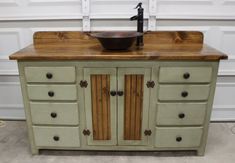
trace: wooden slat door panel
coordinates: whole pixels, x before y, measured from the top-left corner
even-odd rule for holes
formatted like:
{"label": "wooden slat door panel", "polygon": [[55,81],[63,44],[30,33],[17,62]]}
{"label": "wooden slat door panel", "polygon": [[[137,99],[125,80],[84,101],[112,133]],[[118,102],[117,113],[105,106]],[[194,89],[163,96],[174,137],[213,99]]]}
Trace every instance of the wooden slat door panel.
{"label": "wooden slat door panel", "polygon": [[124,92],[124,96],[118,96],[118,145],[148,145],[148,137],[144,135],[144,131],[148,129],[148,119],[149,99],[150,93],[149,88],[147,88],[146,84],[150,79],[151,69],[145,68],[118,68],[118,90]]}
{"label": "wooden slat door panel", "polygon": [[88,145],[117,145],[116,130],[116,114],[117,96],[110,96],[110,91],[112,90],[117,91],[116,74],[116,68],[84,68],[84,80],[88,81],[88,86],[85,90],[85,104],[86,120],[87,128],[92,132],[88,137]]}

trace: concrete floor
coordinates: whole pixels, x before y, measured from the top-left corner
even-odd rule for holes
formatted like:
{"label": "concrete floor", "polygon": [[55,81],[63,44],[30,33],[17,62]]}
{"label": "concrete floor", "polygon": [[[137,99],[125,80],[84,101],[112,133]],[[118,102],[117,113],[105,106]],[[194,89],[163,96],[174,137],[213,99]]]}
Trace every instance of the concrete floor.
{"label": "concrete floor", "polygon": [[92,152],[70,151],[49,151],[43,150],[40,155],[32,156],[29,150],[29,146],[27,138],[26,125],[24,121],[6,121],[2,125],[0,121],[0,163],[66,163],[108,163],[119,163],[123,162],[134,163],[161,163],[227,163],[235,163],[235,123],[211,123],[210,127],[207,147],[205,156],[203,157],[194,156],[194,153],[190,152],[185,153],[181,152],[176,153],[166,152],[133,152],[129,153],[121,152],[116,153],[114,152],[109,153],[107,152]]}

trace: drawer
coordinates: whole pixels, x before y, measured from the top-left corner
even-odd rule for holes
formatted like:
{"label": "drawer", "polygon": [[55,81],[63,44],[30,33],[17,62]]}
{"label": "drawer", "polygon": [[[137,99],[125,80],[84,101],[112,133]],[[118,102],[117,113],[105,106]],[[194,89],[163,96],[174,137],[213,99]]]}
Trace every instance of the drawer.
{"label": "drawer", "polygon": [[27,86],[29,99],[34,100],[77,100],[77,90],[76,85],[29,85]]}
{"label": "drawer", "polygon": [[25,67],[25,74],[26,80],[27,82],[31,82],[52,83],[74,83],[76,79],[75,67]]}
{"label": "drawer", "polygon": [[174,127],[176,128],[170,127],[156,127],[155,142],[155,146],[161,148],[169,148],[188,147],[196,147],[200,146],[203,129],[202,127],[186,127],[180,128]]}
{"label": "drawer", "polygon": [[210,67],[160,67],[159,78],[159,82],[162,83],[208,83],[211,81],[212,75],[212,68]]}
{"label": "drawer", "polygon": [[202,125],[204,121],[205,117],[206,105],[206,103],[159,103],[157,109],[157,125],[162,125],[160,126],[169,125]]}
{"label": "drawer", "polygon": [[77,127],[49,127],[33,126],[33,129],[35,141],[36,146],[43,147],[80,147],[79,130],[79,128]]}
{"label": "drawer", "polygon": [[44,103],[30,102],[31,114],[33,124],[46,125],[78,125],[79,120],[78,107],[77,103]]}
{"label": "drawer", "polygon": [[207,100],[209,96],[210,89],[210,85],[160,85],[159,88],[159,100],[162,101],[180,101],[197,100]]}

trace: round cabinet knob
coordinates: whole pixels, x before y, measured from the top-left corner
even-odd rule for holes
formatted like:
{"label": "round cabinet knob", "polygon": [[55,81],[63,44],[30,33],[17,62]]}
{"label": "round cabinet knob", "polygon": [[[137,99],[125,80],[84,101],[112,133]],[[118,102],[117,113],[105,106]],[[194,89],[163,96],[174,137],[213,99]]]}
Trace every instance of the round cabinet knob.
{"label": "round cabinet knob", "polygon": [[48,96],[53,97],[54,96],[54,92],[53,91],[49,91],[48,94]]}
{"label": "round cabinet knob", "polygon": [[124,92],[123,91],[119,91],[117,92],[118,96],[123,96]]}
{"label": "round cabinet knob", "polygon": [[52,118],[56,118],[57,117],[57,113],[53,112],[52,111],[51,116]]}
{"label": "round cabinet knob", "polygon": [[182,97],[187,97],[188,96],[188,92],[187,91],[183,91],[181,94]]}
{"label": "round cabinet knob", "polygon": [[185,79],[189,79],[190,77],[190,75],[187,71],[186,74],[185,72],[183,76],[184,78]]}
{"label": "round cabinet knob", "polygon": [[46,75],[47,79],[52,79],[53,78],[53,74],[51,73],[47,73]]}
{"label": "round cabinet knob", "polygon": [[115,91],[111,91],[110,94],[112,96],[116,96],[117,92]]}
{"label": "round cabinet knob", "polygon": [[182,141],[182,137],[177,137],[176,140],[177,142],[181,142]]}
{"label": "round cabinet knob", "polygon": [[177,116],[181,119],[185,118],[185,114],[183,113],[181,113]]}
{"label": "round cabinet knob", "polygon": [[59,136],[55,136],[53,137],[54,141],[59,141],[60,137],[59,139]]}

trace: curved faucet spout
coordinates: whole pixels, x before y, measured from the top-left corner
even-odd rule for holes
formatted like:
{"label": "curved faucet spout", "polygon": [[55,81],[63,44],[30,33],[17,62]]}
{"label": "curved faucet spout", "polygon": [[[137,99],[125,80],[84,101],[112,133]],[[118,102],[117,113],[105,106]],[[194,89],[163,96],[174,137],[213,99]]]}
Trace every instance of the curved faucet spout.
{"label": "curved faucet spout", "polygon": [[134,17],[133,15],[130,19],[131,21],[136,20],[138,20],[138,16],[136,14]]}
{"label": "curved faucet spout", "polygon": [[138,5],[133,9],[142,8],[142,2],[138,3]]}

